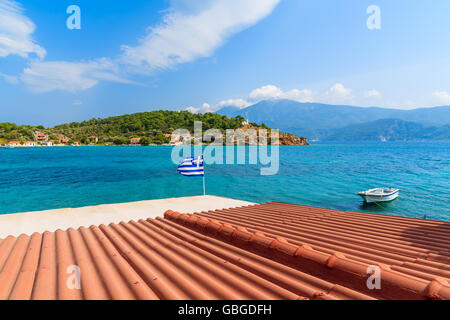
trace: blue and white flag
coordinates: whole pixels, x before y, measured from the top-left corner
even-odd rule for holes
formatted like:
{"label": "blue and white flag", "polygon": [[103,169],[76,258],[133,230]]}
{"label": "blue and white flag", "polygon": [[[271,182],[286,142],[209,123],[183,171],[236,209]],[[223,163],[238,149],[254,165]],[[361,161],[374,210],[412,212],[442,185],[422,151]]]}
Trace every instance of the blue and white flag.
{"label": "blue and white flag", "polygon": [[200,156],[195,158],[193,157],[187,158],[179,165],[178,169],[178,173],[184,176],[203,176],[204,178],[204,171],[203,156]]}

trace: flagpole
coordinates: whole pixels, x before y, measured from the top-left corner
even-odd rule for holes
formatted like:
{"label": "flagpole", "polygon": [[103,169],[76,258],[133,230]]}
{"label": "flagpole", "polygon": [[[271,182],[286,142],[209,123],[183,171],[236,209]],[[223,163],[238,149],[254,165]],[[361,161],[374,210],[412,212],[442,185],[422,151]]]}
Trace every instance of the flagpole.
{"label": "flagpole", "polygon": [[206,196],[205,180],[205,175],[203,175],[203,186],[204,196]]}

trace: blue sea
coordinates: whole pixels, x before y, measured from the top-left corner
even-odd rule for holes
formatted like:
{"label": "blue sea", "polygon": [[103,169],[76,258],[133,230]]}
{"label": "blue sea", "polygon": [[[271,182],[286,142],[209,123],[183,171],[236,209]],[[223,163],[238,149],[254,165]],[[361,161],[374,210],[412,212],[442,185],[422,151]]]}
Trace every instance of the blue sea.
{"label": "blue sea", "polygon": [[[280,169],[278,175],[261,177],[258,165],[206,165],[206,189],[209,194],[256,202],[277,201],[350,211],[360,211],[450,221],[450,142],[416,143],[363,143],[317,144],[307,147],[280,147]],[[0,214],[4,214],[52,209],[165,198],[201,195],[203,191],[202,178],[187,178],[176,174],[177,165],[171,162],[171,147],[66,147],[62,148],[0,148]],[[368,206],[364,205],[357,192],[375,187],[396,187],[401,189],[400,198],[390,203]]]}

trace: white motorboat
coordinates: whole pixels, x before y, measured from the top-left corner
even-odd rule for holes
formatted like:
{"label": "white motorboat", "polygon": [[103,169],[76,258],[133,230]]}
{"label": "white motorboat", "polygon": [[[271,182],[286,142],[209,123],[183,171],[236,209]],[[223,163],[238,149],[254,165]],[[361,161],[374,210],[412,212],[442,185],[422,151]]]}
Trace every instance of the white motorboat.
{"label": "white motorboat", "polygon": [[376,188],[374,189],[373,189],[361,192],[359,194],[365,201],[365,202],[369,204],[381,202],[387,202],[395,200],[399,195],[399,189],[391,188]]}

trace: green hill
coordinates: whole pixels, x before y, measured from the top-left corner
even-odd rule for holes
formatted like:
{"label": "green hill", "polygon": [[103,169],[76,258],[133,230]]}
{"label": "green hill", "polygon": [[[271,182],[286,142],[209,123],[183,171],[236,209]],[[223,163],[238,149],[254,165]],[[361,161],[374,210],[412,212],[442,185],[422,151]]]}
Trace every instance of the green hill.
{"label": "green hill", "polygon": [[[87,143],[90,136],[95,136],[99,139],[98,143],[103,144],[128,144],[133,137],[140,137],[143,144],[157,144],[168,143],[170,139],[166,134],[171,134],[174,130],[183,128],[193,132],[194,128],[194,121],[202,121],[204,131],[212,128],[221,129],[224,133],[226,129],[237,129],[241,127],[244,120],[241,116],[229,117],[213,113],[198,114],[194,114],[187,111],[154,111],[118,116],[101,119],[92,119],[88,121],[70,123],[59,125],[52,128],[45,128],[42,126],[20,126],[10,123],[0,123],[0,139],[7,141],[17,140],[20,141],[34,141],[34,134],[38,131],[48,134],[50,140],[54,140],[58,141],[61,137],[66,137],[73,141],[78,141],[82,143]],[[265,127],[265,124],[259,127]]]}
{"label": "green hill", "polygon": [[94,119],[82,122],[59,125],[51,129],[52,133],[61,134],[82,142],[88,137],[93,135],[98,137],[100,142],[112,142],[116,144],[121,144],[120,139],[124,143],[132,137],[147,137],[150,143],[160,144],[169,142],[170,139],[163,135],[172,133],[176,129],[183,128],[193,132],[194,128],[194,121],[201,121],[203,124],[203,130],[207,130],[211,128],[215,128],[223,130],[228,129],[236,129],[240,127],[244,119],[241,116],[230,118],[216,114],[209,113],[203,114],[193,114],[187,111],[153,111],[106,118],[104,119]]}

